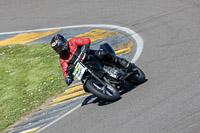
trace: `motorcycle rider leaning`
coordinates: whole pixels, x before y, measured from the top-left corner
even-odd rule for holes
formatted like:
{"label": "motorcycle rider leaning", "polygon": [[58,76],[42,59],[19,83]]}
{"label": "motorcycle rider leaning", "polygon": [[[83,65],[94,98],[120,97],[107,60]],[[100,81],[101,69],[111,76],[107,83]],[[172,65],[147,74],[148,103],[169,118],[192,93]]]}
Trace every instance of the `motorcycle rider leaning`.
{"label": "motorcycle rider leaning", "polygon": [[[77,46],[86,45],[89,49],[90,43],[90,39],[88,38],[73,38],[67,41],[62,35],[58,34],[52,38],[50,43],[52,48],[60,55],[59,61],[63,70],[63,75],[68,86],[72,83],[73,79],[73,77],[72,73],[74,68],[73,63],[77,58],[80,52],[80,47]],[[112,63],[114,63],[126,69],[129,69],[130,71],[134,71],[135,67],[135,65],[134,64],[127,61],[126,59],[122,58],[119,57],[114,54],[104,50],[100,49],[101,50],[89,50],[89,54],[93,55],[100,60],[109,61]]]}

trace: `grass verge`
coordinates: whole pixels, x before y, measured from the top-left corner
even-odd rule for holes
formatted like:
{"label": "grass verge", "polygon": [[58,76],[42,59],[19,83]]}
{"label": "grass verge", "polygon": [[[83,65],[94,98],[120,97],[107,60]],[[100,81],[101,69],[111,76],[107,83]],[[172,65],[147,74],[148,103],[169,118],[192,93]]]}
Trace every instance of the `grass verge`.
{"label": "grass verge", "polygon": [[45,44],[23,45],[9,45],[0,47],[0,131],[4,129],[10,125],[14,123],[27,112],[35,108],[44,103],[46,99],[52,96],[56,93],[60,92],[66,88],[66,85],[63,78],[62,71],[59,63],[58,56],[52,49],[49,44]]}

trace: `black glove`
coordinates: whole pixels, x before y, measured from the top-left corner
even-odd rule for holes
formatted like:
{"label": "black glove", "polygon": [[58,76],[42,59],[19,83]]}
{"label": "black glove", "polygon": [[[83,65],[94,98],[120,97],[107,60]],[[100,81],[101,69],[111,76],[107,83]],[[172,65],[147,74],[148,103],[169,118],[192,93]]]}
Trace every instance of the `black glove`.
{"label": "black glove", "polygon": [[73,74],[72,74],[75,67],[75,66],[76,65],[72,64],[68,66],[66,71],[66,75],[67,74],[69,75],[65,77],[65,81],[68,86],[72,83],[73,79]]}
{"label": "black glove", "polygon": [[73,71],[75,67],[75,65],[73,64],[69,66],[68,65],[66,72],[68,75],[72,76]]}
{"label": "black glove", "polygon": [[73,77],[71,76],[66,76],[65,79],[65,81],[68,86],[72,83],[73,79]]}
{"label": "black glove", "polygon": [[89,49],[90,45],[90,43],[88,44],[84,44],[86,48],[86,50]]}

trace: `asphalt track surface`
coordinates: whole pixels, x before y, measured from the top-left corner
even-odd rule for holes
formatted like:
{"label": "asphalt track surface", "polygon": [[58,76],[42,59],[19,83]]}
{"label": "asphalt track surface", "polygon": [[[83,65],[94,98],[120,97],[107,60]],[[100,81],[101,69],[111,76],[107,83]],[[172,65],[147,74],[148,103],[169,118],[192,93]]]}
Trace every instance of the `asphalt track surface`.
{"label": "asphalt track surface", "polygon": [[139,34],[144,39],[144,48],[142,54],[136,63],[146,74],[148,81],[137,87],[122,95],[122,99],[112,104],[104,104],[98,101],[93,100],[88,104],[79,108],[70,114],[58,121],[41,132],[50,133],[48,132],[69,133],[122,133],[179,133],[200,133],[200,90],[199,86],[200,78],[200,53],[200,37],[200,1],[196,0],[142,0],[138,1],[134,0],[95,0],[72,0],[50,0],[46,1],[22,0],[0,0],[0,32],[8,32],[20,30],[26,30],[44,28],[56,27],[72,25],[93,24],[112,24],[130,28]]}

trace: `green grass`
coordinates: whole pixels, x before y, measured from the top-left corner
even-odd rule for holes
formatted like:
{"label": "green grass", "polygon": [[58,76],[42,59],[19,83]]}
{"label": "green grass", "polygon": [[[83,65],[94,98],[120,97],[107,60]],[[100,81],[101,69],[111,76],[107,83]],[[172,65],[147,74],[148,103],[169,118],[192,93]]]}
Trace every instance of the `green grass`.
{"label": "green grass", "polygon": [[59,63],[59,57],[56,52],[55,53],[49,44],[36,44],[32,45],[15,45],[1,46],[0,49],[0,131],[4,129],[10,125],[16,122],[18,119],[31,110],[34,109],[44,103],[46,99],[54,95],[57,93],[63,91],[67,87],[64,80],[61,67]]}

